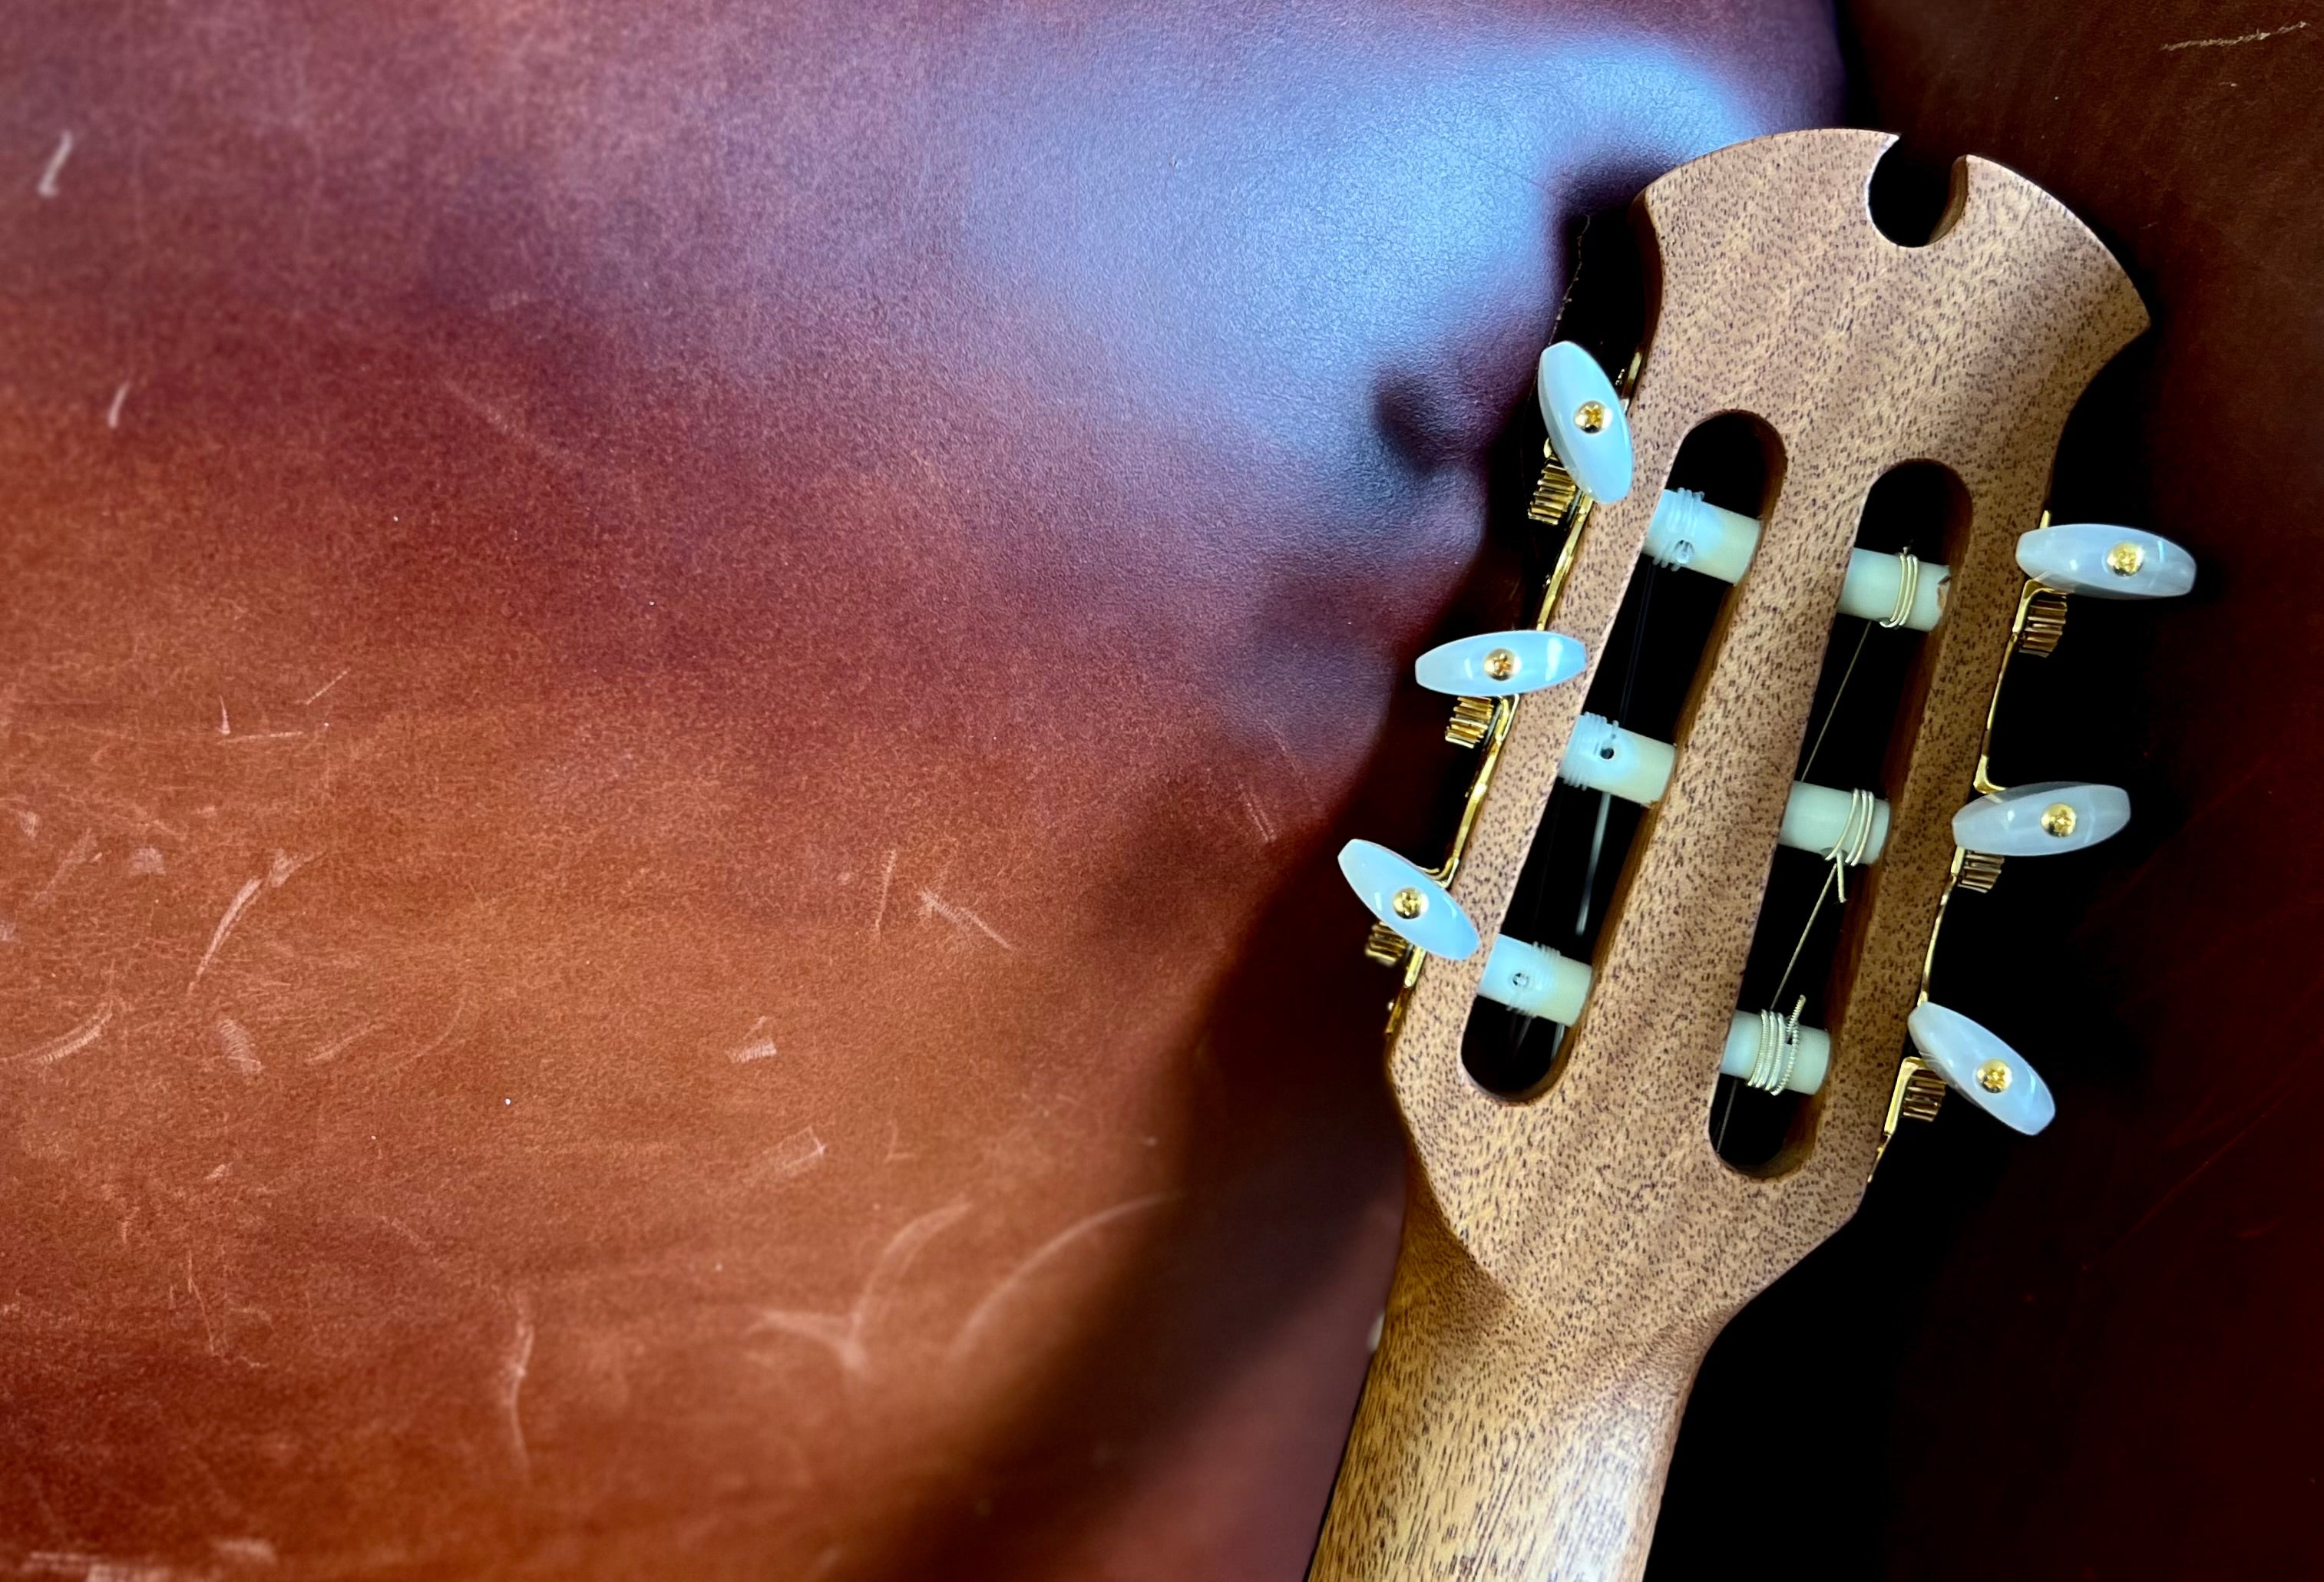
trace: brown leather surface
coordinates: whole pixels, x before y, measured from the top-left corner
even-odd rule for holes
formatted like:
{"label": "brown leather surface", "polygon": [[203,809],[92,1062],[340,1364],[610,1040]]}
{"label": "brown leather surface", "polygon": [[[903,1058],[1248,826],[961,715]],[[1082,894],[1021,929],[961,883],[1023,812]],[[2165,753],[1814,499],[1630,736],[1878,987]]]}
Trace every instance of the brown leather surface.
{"label": "brown leather surface", "polygon": [[[1901,133],[1932,163],[1975,151],[2044,184],[2107,239],[2144,293],[2155,327],[2104,376],[2070,431],[2055,484],[2060,518],[2142,522],[2190,547],[2203,568],[2195,595],[2168,607],[2083,607],[2003,731],[2003,779],[2110,778],[2134,793],[2134,830],[2076,863],[2013,864],[1994,894],[1951,921],[1938,990],[2019,1044],[2056,1089],[2061,1118],[2037,1142],[2011,1138],[1959,1107],[1892,1154],[1855,1225],[1734,1324],[1701,1380],[1665,1503],[1657,1574],[1679,1577],[1781,1565],[1800,1575],[2053,1579],[2314,1576],[2319,1565],[2324,1313],[2324,1169],[2313,1136],[2320,1076],[2316,985],[2324,836],[2315,814],[2324,763],[2324,679],[2313,566],[2324,492],[2324,17],[2259,5],[1854,0],[1843,8],[1858,117]],[[1780,1468],[1815,1489],[1818,1521],[1776,1520],[1747,1467]],[[1775,1362],[1805,1339],[1821,1353],[1810,1367]]]}
{"label": "brown leather surface", "polygon": [[28,1576],[1296,1577],[1319,1520],[1392,1254],[1399,1165],[1377,1062],[1380,997],[1327,854],[1346,832],[1413,836],[1443,759],[1351,808],[1376,752],[1433,752],[1434,708],[1381,722],[1478,551],[1487,446],[1519,399],[1563,282],[1570,225],[1701,150],[1837,113],[1838,57],[1818,6],[1339,4],[1256,8],[950,6],[125,5],[29,0],[0,32],[0,1561]]}

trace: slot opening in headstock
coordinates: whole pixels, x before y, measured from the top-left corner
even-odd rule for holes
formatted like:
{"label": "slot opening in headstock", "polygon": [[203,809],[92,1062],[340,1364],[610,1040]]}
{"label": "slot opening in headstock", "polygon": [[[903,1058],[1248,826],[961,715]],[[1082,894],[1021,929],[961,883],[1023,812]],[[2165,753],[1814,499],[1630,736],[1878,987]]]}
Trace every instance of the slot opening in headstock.
{"label": "slot opening in headstock", "polygon": [[[1875,622],[1841,616],[1835,620],[1794,778],[1893,796],[1894,755],[1919,713],[1910,697],[1925,639],[1911,629],[1881,630]],[[1835,962],[1840,950],[1847,913],[1831,885],[1832,868],[1806,853],[1778,851],[1772,863],[1740,994],[1741,1008],[1798,1012],[1802,1026],[1830,1026]],[[1867,492],[1855,547],[1879,554],[1910,553],[1924,562],[1924,575],[1940,575],[1957,557],[1970,510],[1968,493],[1951,470],[1932,462],[1912,462],[1890,469]],[[1713,1145],[1729,1165],[1754,1175],[1781,1174],[1802,1160],[1811,1141],[1817,1099],[1795,1092],[1768,1092],[1723,1075],[1707,1122]],[[1849,896],[1860,897],[1878,878],[1869,871],[1849,878]]]}
{"label": "slot opening in headstock", "polygon": [[[1734,591],[1726,581],[1663,566],[1642,557],[1607,643],[1584,709],[1640,735],[1668,742],[1678,729],[1707,648]],[[1569,784],[1554,790],[1504,924],[1505,933],[1579,961],[1591,962],[1646,809],[1618,797]],[[1733,411],[1709,418],[1690,433],[1676,453],[1667,487],[1698,491],[1709,503],[1750,517],[1762,516],[1773,499],[1776,446],[1773,437],[1756,418]],[[1566,1028],[1480,998],[1462,1037],[1463,1069],[1485,1090],[1517,1101],[1536,1097],[1553,1081]]]}

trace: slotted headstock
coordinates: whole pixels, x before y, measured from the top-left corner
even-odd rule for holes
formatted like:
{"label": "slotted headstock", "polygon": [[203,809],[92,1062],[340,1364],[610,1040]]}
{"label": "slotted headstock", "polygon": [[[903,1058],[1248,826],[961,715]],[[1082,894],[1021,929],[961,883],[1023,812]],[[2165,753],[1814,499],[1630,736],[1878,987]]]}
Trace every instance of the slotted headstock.
{"label": "slotted headstock", "polygon": [[[1851,1216],[1897,1117],[1933,1104],[1936,1072],[2020,1130],[2047,1122],[2039,1075],[1976,1026],[1923,1003],[1933,939],[1955,885],[1984,880],[2001,854],[2079,845],[2116,821],[2107,787],[2039,787],[1980,801],[1991,710],[2013,651],[2043,639],[2061,592],[2169,593],[2185,557],[2162,539],[2114,529],[2036,529],[2064,421],[2091,376],[2147,323],[2137,293],[2104,246],[2055,199],[1997,164],[1961,161],[1950,209],[1926,246],[1900,247],[1874,226],[1866,195],[1889,136],[1825,130],[1763,139],[1710,154],[1657,180],[1637,201],[1657,291],[1624,414],[1579,371],[1544,366],[1551,446],[1575,474],[1611,475],[1591,450],[1625,441],[1636,482],[1618,499],[1545,490],[1572,532],[1539,613],[1554,641],[1540,657],[1488,635],[1456,646],[1466,669],[1510,695],[1461,705],[1487,759],[1450,859],[1427,870],[1358,842],[1342,862],[1381,920],[1374,946],[1388,960],[1412,941],[1387,1063],[1416,1165],[1404,1265],[1315,1575],[1408,1576],[1631,1575],[1643,1565],[1663,1458],[1692,1367],[1727,1318]],[[1582,713],[1583,697],[1643,552],[1733,581],[1674,737],[1665,748]],[[1560,777],[1648,804],[1591,961],[1573,962],[1500,935],[1522,868]],[[1842,613],[1921,632],[1879,786],[1794,787],[1827,645]],[[1778,845],[1804,846],[1847,869],[1847,907],[1821,1033],[1738,1000]],[[1762,424],[1773,459],[1766,510],[1757,523],[1664,493],[1679,446],[1703,421],[1733,411]],[[1941,566],[1858,552],[1858,520],[1876,481],[1904,463],[1937,463],[1959,483]],[[1572,1024],[1547,1081],[1513,1099],[1486,1090],[1462,1068],[1462,1036],[1480,994]],[[1714,1151],[1707,1120],[1724,1069],[1808,1094],[1786,1145],[1763,1169],[1737,1170]],[[1530,1481],[1491,1495],[1456,1446],[1464,1432]]]}

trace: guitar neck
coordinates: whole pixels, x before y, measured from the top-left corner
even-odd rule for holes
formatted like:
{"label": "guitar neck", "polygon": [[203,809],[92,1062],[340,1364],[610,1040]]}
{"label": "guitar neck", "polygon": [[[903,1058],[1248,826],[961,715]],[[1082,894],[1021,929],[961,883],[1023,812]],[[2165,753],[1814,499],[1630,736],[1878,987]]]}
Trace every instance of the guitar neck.
{"label": "guitar neck", "polygon": [[1714,1332],[1615,1340],[1578,1302],[1563,1312],[1512,1301],[1470,1257],[1416,1186],[1379,1350],[1372,1364],[1313,1565],[1309,1582],[1402,1582],[1406,1579],[1635,1578],[1643,1573],[1685,1397]]}

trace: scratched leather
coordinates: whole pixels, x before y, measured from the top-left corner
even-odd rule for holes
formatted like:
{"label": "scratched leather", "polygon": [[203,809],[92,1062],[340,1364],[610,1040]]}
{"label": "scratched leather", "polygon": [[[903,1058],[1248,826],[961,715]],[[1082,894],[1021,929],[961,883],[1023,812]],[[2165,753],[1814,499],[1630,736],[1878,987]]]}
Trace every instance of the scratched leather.
{"label": "scratched leather", "polygon": [[0,1559],[34,1576],[1296,1577],[1320,1518],[1392,1257],[1399,1163],[1377,1064],[1384,995],[1328,856],[1356,828],[1418,839],[1446,760],[1366,779],[1383,744],[1433,756],[1434,708],[1388,704],[1478,554],[1485,447],[1517,403],[1564,282],[1572,225],[1699,151],[1833,115],[1837,56],[1817,5],[847,6],[87,5],[32,0],[0,35]]}

